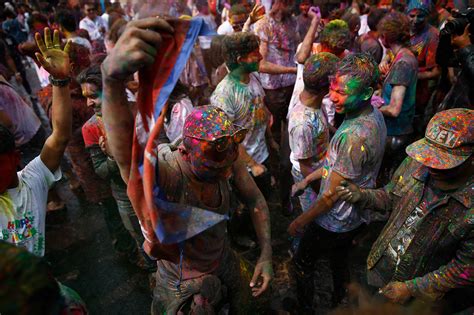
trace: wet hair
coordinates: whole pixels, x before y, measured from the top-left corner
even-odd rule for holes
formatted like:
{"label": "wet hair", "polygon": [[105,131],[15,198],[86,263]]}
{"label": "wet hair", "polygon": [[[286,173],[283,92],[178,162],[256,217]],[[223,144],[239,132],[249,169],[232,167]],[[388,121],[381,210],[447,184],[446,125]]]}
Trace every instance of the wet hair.
{"label": "wet hair", "polygon": [[52,314],[59,313],[57,307],[61,303],[60,290],[57,281],[55,280],[47,263],[42,259],[30,253],[26,250],[15,246],[6,242],[0,241],[0,276],[0,309],[6,314]]}
{"label": "wet hair", "polygon": [[324,52],[312,55],[304,64],[303,79],[305,89],[312,93],[317,94],[322,92],[327,93],[329,86],[329,76],[333,75],[336,69],[337,64],[339,60],[336,56],[330,53]]}
{"label": "wet hair", "polygon": [[223,46],[225,62],[231,71],[238,67],[238,57],[245,56],[252,52],[259,47],[259,41],[258,37],[254,34],[250,33],[239,32],[231,35],[226,36],[223,40]]}
{"label": "wet hair", "polygon": [[344,14],[341,19],[345,21],[348,25],[349,29],[351,32],[355,30],[357,25],[359,25],[360,28],[360,17],[358,13],[353,13],[349,11],[345,13]]}
{"label": "wet hair", "polygon": [[248,14],[247,10],[243,5],[239,4],[233,4],[229,12],[229,15],[246,15]]}
{"label": "wet hair", "polygon": [[225,62],[225,59],[223,49],[224,49],[223,45],[223,41],[226,36],[224,35],[215,35],[217,36],[213,36],[211,43],[210,51],[211,59],[211,64],[214,69],[216,69],[220,66]]}
{"label": "wet hair", "polygon": [[336,73],[338,76],[342,76],[346,75],[349,77],[357,79],[359,84],[358,86],[360,91],[361,88],[374,87],[378,81],[379,75],[378,65],[370,54],[364,53],[359,53],[355,54],[350,54],[342,59],[339,63]]}
{"label": "wet hair", "polygon": [[378,30],[377,26],[380,21],[384,16],[385,14],[384,10],[374,7],[372,7],[367,17],[367,22],[368,26],[371,31],[376,31]]}
{"label": "wet hair", "polygon": [[345,21],[338,19],[331,21],[326,25],[321,33],[320,38],[321,44],[327,47],[334,52],[342,51],[341,52],[350,47],[351,41],[350,31],[348,25]]}
{"label": "wet hair", "polygon": [[409,46],[410,34],[410,23],[408,17],[404,14],[397,12],[393,12],[386,15],[379,23],[377,27],[380,35],[384,36],[385,40],[388,45],[395,44],[400,44],[404,46]]}
{"label": "wet hair", "polygon": [[99,64],[95,64],[83,70],[79,75],[78,74],[77,81],[81,84],[83,84],[87,83],[95,85],[99,90],[102,90],[102,76],[101,69]]}
{"label": "wet hair", "polygon": [[77,27],[75,17],[70,10],[60,10],[56,13],[55,17],[55,21],[67,31],[72,32],[76,31]]}
{"label": "wet hair", "polygon": [[15,138],[12,132],[5,126],[1,124],[0,125],[0,154],[9,153],[15,150]]}

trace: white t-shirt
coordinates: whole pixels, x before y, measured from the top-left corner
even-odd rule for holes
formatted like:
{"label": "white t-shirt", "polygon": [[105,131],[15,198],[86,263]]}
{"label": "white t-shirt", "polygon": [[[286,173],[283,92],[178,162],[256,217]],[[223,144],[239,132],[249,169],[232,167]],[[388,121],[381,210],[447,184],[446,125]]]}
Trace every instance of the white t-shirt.
{"label": "white t-shirt", "polygon": [[98,30],[102,27],[104,27],[107,32],[108,27],[107,23],[105,21],[102,17],[98,16],[92,21],[90,18],[86,17],[81,20],[79,24],[79,28],[87,30],[89,34],[89,36],[92,41],[99,40],[103,40],[105,35]]}
{"label": "white t-shirt", "polygon": [[169,121],[165,120],[164,126],[165,132],[167,137],[172,144],[178,138],[182,137],[184,124],[186,117],[193,111],[193,106],[191,100],[187,97],[178,102],[173,106]]}
{"label": "white t-shirt", "polygon": [[225,21],[218,27],[217,32],[220,35],[229,35],[234,34],[234,30],[230,22],[229,21]]}
{"label": "white t-shirt", "polygon": [[[215,21],[213,16],[209,14],[210,15],[204,15],[198,14],[197,17],[199,17],[203,18],[205,23],[207,24],[209,28],[215,31],[217,27],[217,25]],[[201,49],[210,49],[211,44],[212,40],[212,36],[199,36],[198,38]]]}
{"label": "white t-shirt", "polygon": [[294,168],[297,172],[301,172],[299,160],[311,158],[311,164],[313,171],[323,166],[324,161],[329,143],[329,131],[325,117],[321,109],[316,109],[305,106],[300,100],[291,112],[288,125],[289,139],[289,143],[291,151],[290,160]]}
{"label": "white t-shirt", "polygon": [[59,167],[54,174],[44,165],[39,156],[33,160],[22,170],[17,173],[19,180],[19,185],[15,188],[8,190],[0,196],[0,239],[26,249],[33,254],[40,256],[44,256],[45,248],[45,222],[48,191],[52,184],[60,179],[62,175]]}
{"label": "white t-shirt", "polygon": [[90,51],[92,50],[92,46],[90,42],[85,38],[79,36],[76,36],[69,38],[70,41],[79,45],[81,45],[85,47]]}
{"label": "white t-shirt", "polygon": [[269,152],[266,143],[265,134],[270,116],[268,111],[264,104],[264,100],[265,93],[261,84],[255,73],[251,73],[249,84],[245,84],[234,78],[228,75],[219,83],[210,99],[211,105],[218,107],[225,111],[234,124],[247,128],[248,132],[246,137],[242,143],[248,153],[254,161],[261,164],[268,158]]}

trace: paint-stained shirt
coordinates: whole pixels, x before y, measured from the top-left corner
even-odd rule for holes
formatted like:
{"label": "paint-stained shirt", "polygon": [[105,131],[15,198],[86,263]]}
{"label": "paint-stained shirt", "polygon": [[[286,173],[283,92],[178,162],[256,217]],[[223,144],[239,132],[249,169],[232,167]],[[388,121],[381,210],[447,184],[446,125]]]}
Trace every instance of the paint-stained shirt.
{"label": "paint-stained shirt", "polygon": [[385,120],[387,128],[387,135],[392,136],[405,135],[413,132],[413,120],[415,113],[416,87],[417,83],[418,65],[416,57],[407,49],[402,49],[395,57],[389,72],[384,82],[382,90],[382,94],[385,104],[390,104],[391,95],[394,86],[399,85],[405,86],[406,90],[401,111],[398,117],[385,117]]}
{"label": "paint-stained shirt", "polygon": [[[351,181],[360,187],[365,188],[374,188],[375,184],[382,160],[385,144],[387,131],[383,117],[379,110],[371,107],[371,112],[354,117],[346,117],[341,125],[331,140],[328,153],[324,164],[320,195],[327,189],[328,181],[332,172],[336,172],[341,176]],[[330,211],[316,218],[316,222],[321,226],[326,229],[333,232],[347,232],[355,229],[367,220],[367,215],[364,209],[354,204],[339,200],[333,206]]]}
{"label": "paint-stained shirt", "polygon": [[311,158],[313,171],[320,168],[324,162],[329,142],[329,128],[321,109],[316,109],[305,106],[300,101],[293,109],[290,115],[288,128],[289,134],[289,143],[291,150],[290,159],[294,169],[299,172],[301,172],[300,164],[298,160]]}
{"label": "paint-stained shirt", "polygon": [[391,181],[383,188],[365,190],[365,198],[360,202],[361,206],[380,211],[390,211],[391,215],[387,223],[372,247],[367,260],[367,265],[369,272],[378,272],[380,277],[386,281],[405,281],[411,294],[416,297],[432,299],[439,299],[447,292],[452,289],[472,286],[472,276],[474,272],[474,199],[472,192],[474,188],[474,177],[472,176],[460,187],[454,191],[440,193],[435,191],[430,192],[436,194],[437,198],[425,198],[429,201],[426,214],[417,223],[416,230],[409,245],[399,257],[398,267],[387,270],[382,264],[388,260],[386,253],[388,248],[400,234],[416,209],[423,203],[430,177],[428,168],[408,156],[395,173]]}
{"label": "paint-stained shirt", "polygon": [[428,25],[424,31],[413,35],[410,40],[411,50],[414,51],[417,56],[418,61],[420,69],[420,71],[432,69],[436,64],[436,53],[439,41],[439,31],[434,27]]}
{"label": "paint-stained shirt", "polygon": [[26,249],[30,252],[38,256],[44,256],[45,248],[45,226],[47,199],[48,191],[54,183],[60,179],[62,175],[59,168],[53,173],[48,169],[39,156],[26,165],[26,167],[17,173],[19,181],[19,185],[15,188],[9,189],[4,193],[0,195],[0,239]]}
{"label": "paint-stained shirt", "polygon": [[[297,31],[297,24],[295,20],[291,18],[284,22],[277,22],[272,18],[267,16],[255,23],[255,33],[260,39],[260,40],[268,45],[267,60],[269,62],[283,66],[294,67],[294,60],[297,46],[299,42],[299,37]],[[265,89],[276,89],[293,85],[296,79],[296,74],[283,74],[275,75],[260,73],[262,84]]]}
{"label": "paint-stained shirt", "polygon": [[219,83],[211,97],[210,101],[211,105],[218,107],[225,111],[234,124],[248,129],[247,135],[242,143],[249,155],[258,163],[262,163],[269,157],[269,152],[266,143],[265,134],[270,116],[268,111],[264,104],[264,98],[265,94],[261,84],[258,78],[255,74],[251,74],[249,84],[243,83],[239,80],[228,75]]}

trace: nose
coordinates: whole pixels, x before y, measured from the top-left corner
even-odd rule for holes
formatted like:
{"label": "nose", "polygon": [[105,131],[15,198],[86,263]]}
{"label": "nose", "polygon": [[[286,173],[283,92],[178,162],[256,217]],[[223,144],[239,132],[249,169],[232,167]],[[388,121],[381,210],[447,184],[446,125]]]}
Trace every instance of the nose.
{"label": "nose", "polygon": [[336,104],[338,99],[337,100],[337,96],[336,93],[335,93],[331,91],[329,93],[329,97],[331,101],[332,102]]}

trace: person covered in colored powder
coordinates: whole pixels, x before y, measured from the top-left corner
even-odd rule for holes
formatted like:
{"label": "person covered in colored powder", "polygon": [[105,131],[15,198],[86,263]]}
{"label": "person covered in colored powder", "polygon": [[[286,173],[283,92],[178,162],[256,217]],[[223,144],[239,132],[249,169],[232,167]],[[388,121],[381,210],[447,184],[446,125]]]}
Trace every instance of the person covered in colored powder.
{"label": "person covered in colored powder", "polygon": [[45,42],[39,33],[36,34],[36,39],[40,52],[36,54],[37,59],[50,75],[50,81],[53,86],[53,95],[52,134],[47,138],[39,156],[35,158],[17,173],[17,169],[20,164],[20,156],[15,147],[15,139],[12,133],[4,126],[0,126],[0,173],[2,174],[0,182],[0,239],[26,249],[38,256],[44,256],[45,250],[45,225],[48,191],[55,182],[59,181],[62,175],[59,166],[65,150],[72,133],[72,109],[69,86],[71,70],[68,53],[70,48],[69,42],[62,51],[61,49],[58,30],[54,32],[54,40],[50,31],[47,27],[44,32]]}
{"label": "person covered in colored powder", "polygon": [[127,258],[130,263],[148,271],[156,269],[155,265],[147,259],[148,257],[140,250],[144,240],[140,229],[140,225],[127,195],[127,188],[120,175],[119,169],[110,152],[108,145],[102,118],[102,76],[99,64],[95,64],[83,70],[76,79],[81,86],[83,97],[86,98],[88,107],[94,109],[94,114],[82,127],[82,134],[84,141],[85,148],[90,155],[95,173],[109,185],[114,199],[108,202],[110,209],[105,209],[104,213],[106,223],[110,232],[111,236],[118,239],[114,244],[118,253]]}
{"label": "person covered in colored powder", "polygon": [[379,293],[394,303],[406,303],[409,299],[414,298],[430,301],[442,300],[447,308],[441,313],[452,314],[472,306],[472,299],[469,299],[465,289],[472,289],[474,278],[474,216],[473,212],[474,168],[474,111],[467,109],[453,109],[437,113],[428,124],[425,137],[407,147],[408,156],[397,170],[391,181],[385,187],[378,189],[364,189],[352,184],[336,187],[339,198],[357,205],[380,211],[391,211],[390,219],[373,245],[367,261],[368,275],[367,279],[369,285],[380,289]]}
{"label": "person covered in colored powder", "polygon": [[264,62],[270,62],[288,68],[288,72],[276,75],[274,74],[260,73],[260,77],[265,93],[265,103],[273,117],[272,133],[280,146],[279,151],[279,169],[280,200],[283,213],[291,206],[290,199],[290,190],[292,181],[291,172],[291,164],[289,160],[289,151],[286,117],[287,119],[288,108],[296,78],[296,70],[294,63],[296,48],[300,40],[297,32],[295,19],[291,16],[291,6],[294,2],[290,0],[278,0],[273,3],[271,11],[267,15],[256,22],[254,32],[260,39],[260,52]]}
{"label": "person covered in colored powder", "polygon": [[[292,173],[295,183],[303,181],[305,177],[323,166],[326,156],[330,138],[328,123],[322,108],[322,104],[324,97],[329,93],[329,76],[334,74],[339,58],[330,53],[322,52],[312,56],[306,61],[303,76],[305,86],[303,91],[298,96],[297,103],[293,108],[289,115],[289,124],[288,128],[290,149],[291,149],[290,159],[292,163]],[[301,208],[303,212],[307,211],[315,201],[320,187],[320,180],[316,180],[306,187],[303,192],[299,197]]]}
{"label": "person covered in colored powder", "polygon": [[370,56],[365,54],[351,54],[342,59],[335,74],[330,83],[330,97],[338,113],[345,114],[345,119],[330,142],[324,166],[306,177],[304,181],[308,184],[315,180],[322,179],[321,186],[317,201],[308,210],[297,217],[288,228],[289,234],[293,236],[301,235],[301,240],[292,261],[296,279],[298,303],[304,313],[312,311],[314,291],[314,271],[316,260],[323,255],[329,255],[334,282],[333,305],[337,305],[345,296],[344,287],[349,281],[349,272],[347,264],[347,254],[355,236],[360,232],[367,220],[365,209],[336,198],[335,189],[343,179],[368,188],[374,187],[383,156],[386,138],[386,127],[382,114],[370,102],[379,73],[376,64]]}
{"label": "person covered in colored powder", "polygon": [[223,42],[226,64],[230,72],[219,84],[211,97],[211,104],[224,110],[233,123],[248,129],[246,137],[242,143],[240,157],[245,161],[248,168],[257,185],[266,198],[270,198],[271,186],[271,180],[269,170],[269,152],[266,140],[274,141],[271,135],[271,131],[267,127],[270,119],[270,115],[265,105],[264,100],[265,93],[257,75],[259,64],[262,57],[259,51],[259,40],[257,36],[251,33],[238,33],[225,37]]}
{"label": "person covered in colored powder", "polygon": [[439,41],[439,32],[436,27],[432,26],[428,23],[429,16],[432,9],[431,0],[410,0],[406,12],[411,24],[411,39],[410,37],[411,48],[417,56],[419,69],[418,70],[418,78],[416,96],[415,132],[421,137],[427,122],[425,115],[426,107],[436,86],[436,80],[440,74],[440,69],[436,62],[436,53]]}
{"label": "person covered in colored powder", "polygon": [[394,171],[405,158],[405,148],[412,141],[413,133],[413,121],[415,114],[415,102],[418,67],[418,61],[413,53],[409,48],[409,32],[410,26],[408,18],[401,13],[395,12],[389,14],[382,19],[378,27],[383,45],[393,53],[395,57],[389,69],[382,69],[382,71],[388,71],[385,78],[382,89],[382,96],[384,103],[380,110],[384,116],[387,127],[387,143],[381,174],[383,184],[386,184],[390,179]]}
{"label": "person covered in colored powder", "polygon": [[[252,301],[250,293],[256,298],[266,291],[272,278],[272,251],[270,241],[270,220],[267,203],[248,172],[244,163],[238,159],[240,143],[245,139],[246,130],[234,125],[224,111],[214,106],[203,106],[195,109],[185,120],[181,144],[159,146],[156,165],[159,175],[157,179],[160,190],[168,201],[187,206],[192,206],[199,211],[206,209],[214,215],[228,215],[230,204],[230,193],[228,180],[231,175],[239,194],[249,208],[260,245],[261,253],[256,265],[251,281],[242,286],[242,280],[239,263],[228,245],[225,220],[181,243],[181,249],[165,254],[160,250],[160,244],[153,229],[142,228],[145,238],[144,247],[149,255],[157,255],[158,272],[152,309],[153,314],[175,313],[192,294],[194,289],[218,278],[227,288],[229,293],[231,311],[246,314],[246,305]],[[142,67],[153,63],[156,50],[145,49],[150,46],[159,48],[162,43],[162,34],[169,34],[175,32],[168,23],[158,18],[149,18],[129,23],[113,51],[105,60],[102,66],[104,87],[103,114],[109,148],[118,164],[124,181],[128,184],[131,165],[131,147],[134,128],[134,119],[127,104],[123,79]]]}

